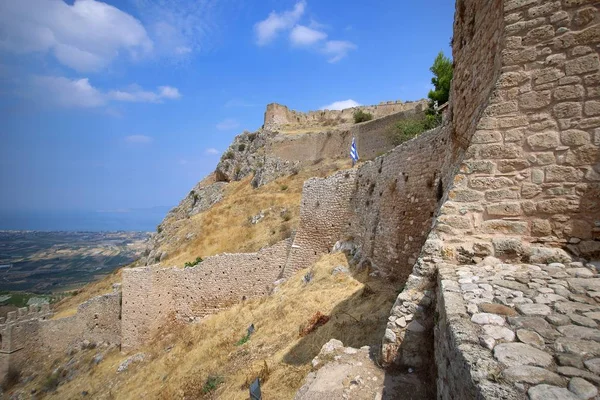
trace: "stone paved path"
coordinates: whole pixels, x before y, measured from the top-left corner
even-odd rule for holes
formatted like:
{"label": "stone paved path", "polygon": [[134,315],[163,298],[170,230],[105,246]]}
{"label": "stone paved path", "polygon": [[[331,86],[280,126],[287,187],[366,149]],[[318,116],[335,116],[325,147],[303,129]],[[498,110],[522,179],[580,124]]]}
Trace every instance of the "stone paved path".
{"label": "stone paved path", "polygon": [[346,348],[339,340],[333,339],[324,345],[319,354],[313,361],[314,371],[307,376],[305,383],[296,395],[295,400],[340,400],[344,399],[363,400],[390,400],[394,399],[413,400],[428,400],[433,398],[427,379],[416,373],[400,373],[396,371],[388,371],[381,368],[373,361],[369,346],[365,346],[360,349]]}
{"label": "stone paved path", "polygon": [[475,325],[479,334],[479,344],[490,351],[494,359],[500,363],[501,371],[491,371],[487,379],[513,386],[526,398],[548,400],[555,399],[600,399],[598,392],[600,384],[600,277],[595,265],[576,262],[566,264],[554,263],[546,265],[504,264],[499,260],[489,257],[479,265],[460,266],[451,272],[440,271],[444,291],[462,294],[471,323]]}

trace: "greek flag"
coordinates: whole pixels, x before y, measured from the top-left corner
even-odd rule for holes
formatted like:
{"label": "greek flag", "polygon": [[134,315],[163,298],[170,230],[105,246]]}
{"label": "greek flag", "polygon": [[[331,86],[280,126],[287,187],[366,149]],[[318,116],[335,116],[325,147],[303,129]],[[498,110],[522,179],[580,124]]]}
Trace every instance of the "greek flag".
{"label": "greek flag", "polygon": [[353,161],[353,163],[355,163],[359,160],[359,156],[357,150],[355,138],[352,139],[352,140],[350,152],[350,155]]}

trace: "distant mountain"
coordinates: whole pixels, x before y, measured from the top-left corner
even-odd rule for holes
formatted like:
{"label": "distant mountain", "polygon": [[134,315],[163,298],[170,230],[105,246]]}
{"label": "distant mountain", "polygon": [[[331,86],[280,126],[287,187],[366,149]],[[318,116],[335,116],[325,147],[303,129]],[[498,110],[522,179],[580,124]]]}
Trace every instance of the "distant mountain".
{"label": "distant mountain", "polygon": [[155,231],[157,226],[172,207],[164,206],[152,207],[154,208],[86,211],[74,210],[51,210],[19,211],[0,210],[0,230],[28,230],[51,231]]}

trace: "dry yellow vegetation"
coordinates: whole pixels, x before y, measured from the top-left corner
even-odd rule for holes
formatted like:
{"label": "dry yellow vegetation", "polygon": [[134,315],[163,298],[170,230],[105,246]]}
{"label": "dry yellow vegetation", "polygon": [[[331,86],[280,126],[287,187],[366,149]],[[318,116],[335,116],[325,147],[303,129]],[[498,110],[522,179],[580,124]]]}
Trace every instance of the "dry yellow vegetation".
{"label": "dry yellow vegetation", "polygon": [[[195,260],[199,256],[204,258],[209,256],[227,252],[254,252],[265,246],[273,244],[288,237],[298,227],[301,195],[304,181],[312,177],[325,177],[338,170],[350,167],[350,161],[322,161],[310,166],[305,167],[297,174],[280,178],[268,184],[256,189],[251,186],[249,177],[241,181],[228,183],[222,200],[207,210],[177,224],[175,232],[177,240],[163,248],[169,255],[162,265],[183,267],[186,262]],[[78,305],[96,296],[112,292],[113,284],[121,282],[121,268],[100,280],[89,284],[78,290],[75,296],[65,298],[53,306],[57,318],[73,315]],[[249,219],[263,211],[266,216],[256,224],[250,224]],[[211,173],[202,183],[207,184],[213,183],[214,179]],[[187,241],[186,236],[191,233],[195,235],[194,239]]]}
{"label": "dry yellow vegetation", "polygon": [[[199,398],[248,399],[247,383],[261,375],[263,397],[267,399],[292,399],[311,368],[311,361],[318,353],[323,344],[334,337],[351,346],[378,345],[383,334],[390,308],[397,293],[393,285],[380,278],[369,277],[367,269],[352,276],[347,274],[332,275],[332,270],[337,266],[348,266],[346,258],[342,253],[325,255],[311,270],[313,276],[308,284],[302,279],[309,270],[301,271],[280,286],[276,292],[266,297],[246,301],[205,319],[198,324],[186,325],[174,321],[163,329],[149,345],[138,350],[146,355],[146,360],[131,365],[127,371],[120,373],[115,372],[121,362],[129,356],[121,354],[116,349],[109,352],[97,366],[90,361],[99,349],[83,351],[75,355],[76,361],[70,361],[70,356],[39,368],[42,372],[25,388],[39,390],[47,382],[51,370],[70,362],[79,368],[73,375],[73,379],[60,384],[55,392],[46,393],[50,399],[79,399],[83,391],[95,399],[195,399]],[[318,311],[330,316],[329,322],[303,338],[298,334]],[[255,325],[256,331],[246,343],[240,344],[250,323]],[[210,376],[219,378],[212,382],[223,382],[209,392],[207,382]]]}
{"label": "dry yellow vegetation", "polygon": [[[255,189],[250,185],[251,177],[238,182],[231,182],[227,186],[222,200],[205,211],[191,217],[183,222],[177,222],[177,229],[175,233],[178,239],[160,248],[168,253],[168,257],[161,264],[165,266],[176,266],[183,267],[186,262],[195,260],[199,256],[203,258],[226,252],[254,252],[265,246],[274,244],[290,236],[298,226],[302,188],[305,181],[311,177],[325,177],[336,171],[350,166],[348,161],[327,162],[323,161],[302,169],[298,174],[282,177],[268,184]],[[262,212],[265,216],[257,224],[251,224],[250,219]],[[189,234],[194,234],[193,240],[185,240]]]}

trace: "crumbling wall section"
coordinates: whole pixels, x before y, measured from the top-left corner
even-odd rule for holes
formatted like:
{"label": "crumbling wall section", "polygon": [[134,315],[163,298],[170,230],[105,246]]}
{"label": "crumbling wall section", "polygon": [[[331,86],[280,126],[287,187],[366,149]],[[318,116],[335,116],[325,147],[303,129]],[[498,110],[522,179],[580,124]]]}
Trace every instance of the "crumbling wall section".
{"label": "crumbling wall section", "polygon": [[245,299],[268,294],[284,268],[291,243],[290,238],[254,253],[224,254],[209,257],[195,267],[182,269],[176,268],[153,269],[148,267],[123,270],[123,304],[122,308],[123,320],[122,339],[123,349],[127,350],[139,346],[172,318],[190,322],[199,319]]}
{"label": "crumbling wall section", "polygon": [[297,271],[313,264],[322,255],[328,253],[350,222],[351,214],[349,205],[355,187],[356,175],[356,169],[337,172],[328,178],[313,178],[306,181],[303,188],[300,212],[300,224],[292,245],[283,276],[288,277]]}
{"label": "crumbling wall section", "polygon": [[356,246],[360,247],[362,260],[368,260],[372,267],[383,274],[401,282],[405,281],[409,275],[432,225],[434,214],[443,194],[443,170],[450,143],[451,125],[446,125],[423,134],[368,163],[359,168],[354,193],[351,200],[352,217],[350,225],[345,231]]}

